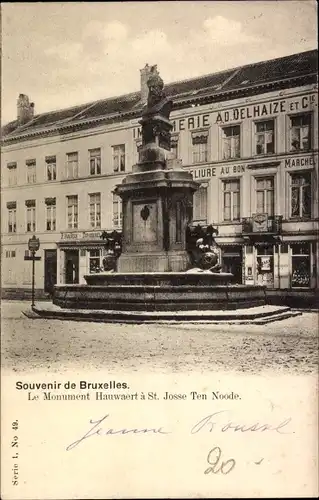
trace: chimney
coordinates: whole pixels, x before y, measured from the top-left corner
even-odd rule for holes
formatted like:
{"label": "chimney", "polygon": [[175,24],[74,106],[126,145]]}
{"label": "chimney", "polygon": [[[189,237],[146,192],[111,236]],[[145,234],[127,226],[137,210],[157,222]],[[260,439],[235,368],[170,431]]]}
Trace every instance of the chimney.
{"label": "chimney", "polygon": [[29,97],[28,96],[24,94],[20,94],[18,99],[17,102],[17,118],[19,125],[22,125],[33,119],[34,115],[34,103],[30,103],[29,101]]}
{"label": "chimney", "polygon": [[140,70],[141,78],[141,100],[143,104],[146,103],[148,96],[148,89],[147,82],[152,72],[157,71],[157,65],[151,66],[150,67],[147,63],[144,68]]}

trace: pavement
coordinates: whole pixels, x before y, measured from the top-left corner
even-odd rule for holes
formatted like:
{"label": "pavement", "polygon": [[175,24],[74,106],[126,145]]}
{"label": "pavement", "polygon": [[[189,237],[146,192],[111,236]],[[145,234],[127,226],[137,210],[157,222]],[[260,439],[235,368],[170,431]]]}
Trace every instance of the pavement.
{"label": "pavement", "polygon": [[[165,373],[219,372],[261,374],[316,374],[318,370],[318,312],[303,312],[302,315],[266,325],[230,325],[181,323],[168,325],[144,324],[115,324],[60,321],[41,319],[34,321],[24,316],[23,311],[30,306],[27,302],[11,301],[3,301],[1,305],[2,357],[2,365],[3,369],[21,373],[29,373],[42,369],[58,373],[70,370],[82,371],[82,366],[96,371],[108,369],[108,373],[129,372]],[[41,302],[41,307],[49,307],[49,303]]]}

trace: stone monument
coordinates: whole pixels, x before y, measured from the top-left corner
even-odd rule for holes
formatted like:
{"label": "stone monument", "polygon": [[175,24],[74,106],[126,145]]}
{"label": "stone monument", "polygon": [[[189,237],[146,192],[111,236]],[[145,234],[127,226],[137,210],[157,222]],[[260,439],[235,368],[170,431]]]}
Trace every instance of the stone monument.
{"label": "stone monument", "polygon": [[[206,228],[192,226],[193,194],[198,187],[191,174],[183,170],[180,161],[172,157],[170,150],[171,125],[169,119],[173,103],[164,93],[164,85],[156,66],[151,66],[147,83],[149,91],[140,122],[142,127],[142,142],[138,162],[120,184],[116,186],[115,192],[123,199],[123,222],[122,235],[115,231],[110,234],[103,232],[107,253],[103,260],[104,271],[85,275],[86,284],[56,285],[54,289],[53,303],[66,310],[66,317],[89,318],[94,321],[145,321],[157,319],[198,319],[206,310],[206,318],[220,318],[209,311],[245,309],[266,304],[265,288],[253,285],[232,285],[233,274],[221,272],[218,256],[219,252],[214,239],[217,230],[211,225]],[[40,314],[64,317],[60,312],[47,311]],[[253,317],[263,316],[268,313],[258,310]],[[251,313],[244,313],[240,318],[251,318]],[[80,309],[92,310],[92,314],[85,311],[82,316]]]}
{"label": "stone monument", "polygon": [[123,233],[122,237],[123,245],[117,268],[118,273],[147,272],[177,272],[184,271],[189,266],[189,257],[186,247],[186,236],[185,229],[192,216],[193,194],[198,187],[198,183],[194,182],[191,174],[181,169],[181,162],[172,158],[170,151],[170,139],[172,126],[169,120],[170,113],[172,108],[172,100],[166,97],[163,89],[164,83],[157,70],[157,66],[152,66],[147,83],[149,91],[146,105],[143,110],[140,122],[142,129],[142,146],[139,152],[139,161],[132,169],[132,173],[126,176],[122,183],[116,187],[115,191],[123,200]]}

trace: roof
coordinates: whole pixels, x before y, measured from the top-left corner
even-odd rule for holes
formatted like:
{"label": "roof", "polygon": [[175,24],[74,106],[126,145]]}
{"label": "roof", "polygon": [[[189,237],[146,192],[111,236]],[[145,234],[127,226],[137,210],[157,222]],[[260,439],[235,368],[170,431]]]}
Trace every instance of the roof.
{"label": "roof", "polygon": [[[288,80],[290,86],[297,85],[304,77],[309,81],[316,81],[318,69],[318,50],[309,51],[275,59],[251,64],[187,80],[172,83],[165,85],[165,93],[173,99],[173,109],[189,106],[193,103],[202,103],[228,99],[235,95],[248,95],[257,91],[271,90],[277,85],[287,86]],[[31,121],[19,127],[16,120],[2,127],[2,137],[4,141],[18,140],[24,136],[62,132],[63,129],[68,130],[85,124],[90,127],[102,121],[121,120],[140,115],[142,110],[141,93],[136,92],[128,94],[109,98],[61,110],[36,115]]]}

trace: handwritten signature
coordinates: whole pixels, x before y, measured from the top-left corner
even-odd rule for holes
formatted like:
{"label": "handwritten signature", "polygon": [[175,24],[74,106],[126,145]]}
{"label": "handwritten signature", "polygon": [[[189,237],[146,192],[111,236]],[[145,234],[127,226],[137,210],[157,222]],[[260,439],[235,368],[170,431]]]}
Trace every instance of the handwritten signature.
{"label": "handwritten signature", "polygon": [[[231,412],[228,410],[221,410],[205,417],[194,425],[191,430],[191,434],[195,434],[202,431],[211,432],[214,430],[218,430],[222,432],[226,432],[229,431],[246,433],[247,432],[259,432],[272,431],[281,434],[292,434],[293,432],[287,432],[287,428],[292,419],[288,418],[277,424],[273,424],[257,422],[247,424],[245,423],[239,423],[229,419],[225,423],[224,414]],[[222,421],[218,421],[218,417],[223,416]],[[286,432],[282,429],[286,428]]]}
{"label": "handwritten signature", "polygon": [[79,439],[67,446],[66,450],[69,451],[77,446],[82,442],[87,439],[95,435],[99,436],[114,435],[141,434],[167,434],[171,433],[162,429],[162,427],[154,428],[124,428],[116,430],[112,428],[103,429],[103,427],[99,427],[101,423],[107,419],[109,416],[108,414],[98,420],[90,420],[90,424],[94,426]]}
{"label": "handwritten signature", "polygon": [[[218,431],[223,433],[229,431],[245,433],[250,432],[272,432],[284,435],[294,433],[293,431],[289,431],[288,427],[292,419],[288,418],[278,423],[273,424],[257,422],[247,424],[234,421],[226,416],[231,412],[228,410],[222,410],[211,414],[203,418],[194,425],[190,430],[190,434]],[[87,439],[93,436],[108,436],[134,434],[137,435],[144,434],[156,434],[163,435],[172,434],[172,431],[165,430],[162,426],[158,427],[136,427],[115,429],[111,427],[105,428],[102,426],[111,415],[107,414],[100,419],[89,421],[91,428],[81,437],[67,446],[66,450],[70,451]],[[227,467],[225,463],[224,469]],[[213,449],[215,451],[218,447]]]}

